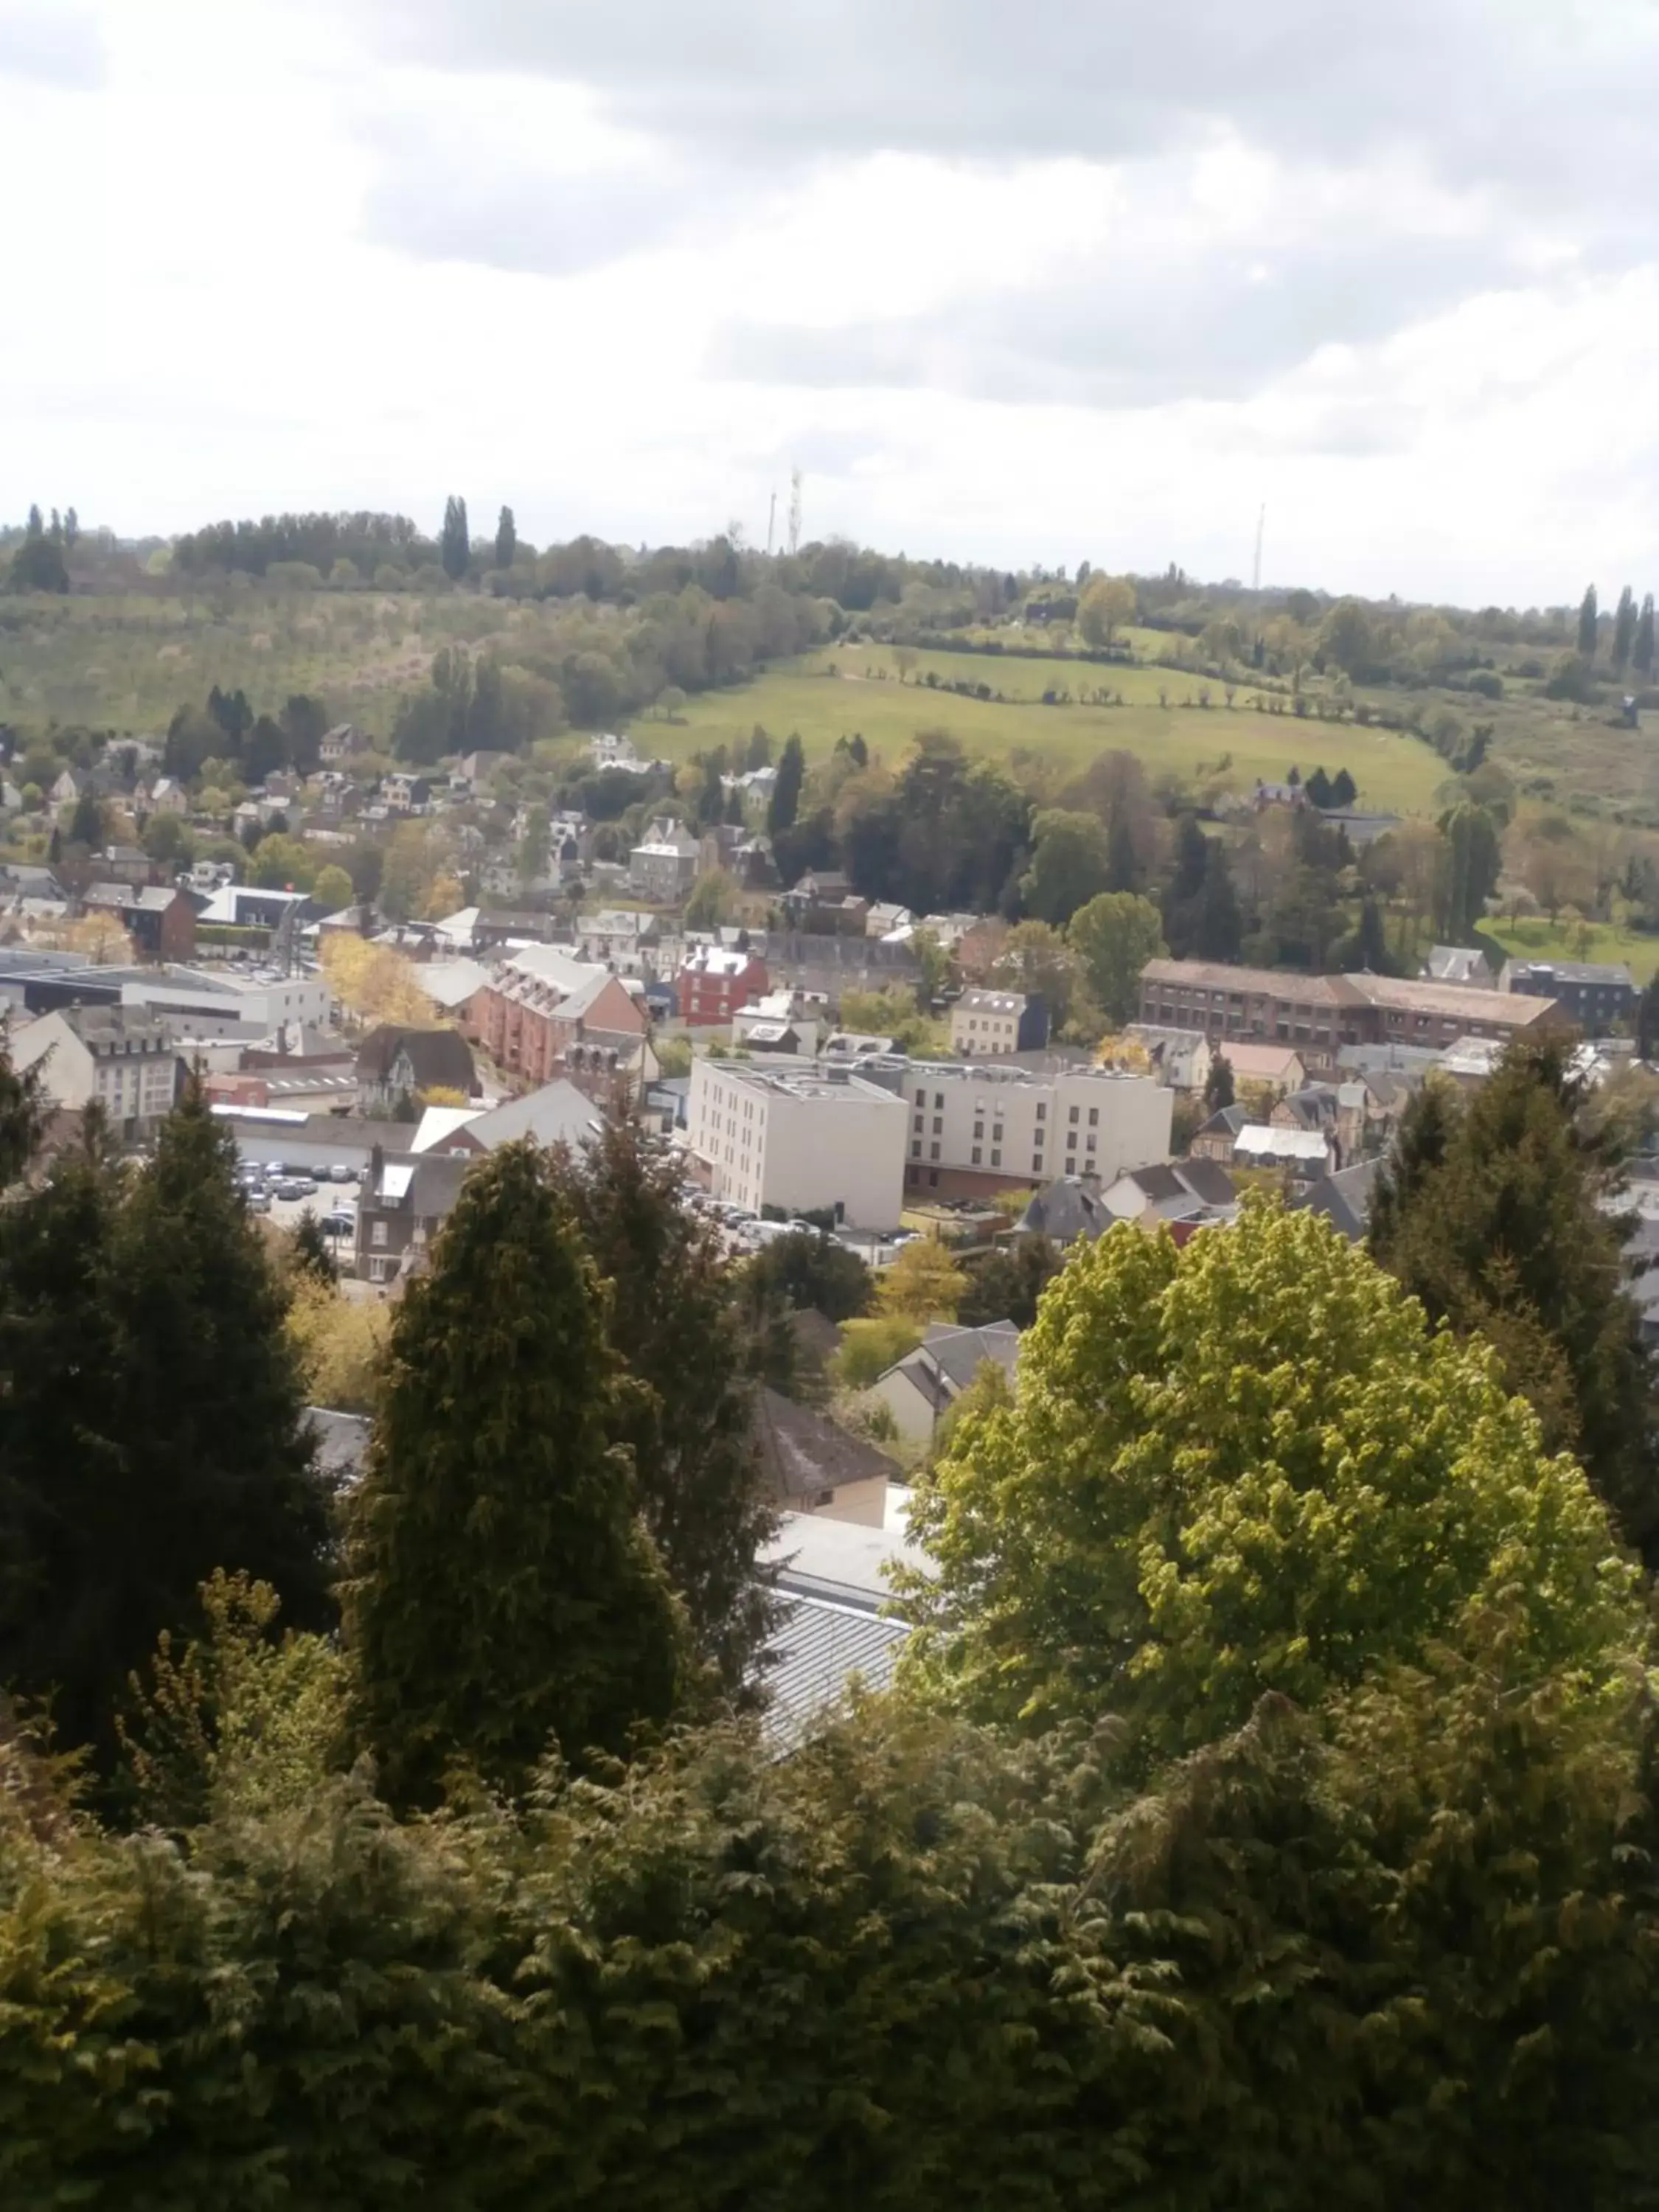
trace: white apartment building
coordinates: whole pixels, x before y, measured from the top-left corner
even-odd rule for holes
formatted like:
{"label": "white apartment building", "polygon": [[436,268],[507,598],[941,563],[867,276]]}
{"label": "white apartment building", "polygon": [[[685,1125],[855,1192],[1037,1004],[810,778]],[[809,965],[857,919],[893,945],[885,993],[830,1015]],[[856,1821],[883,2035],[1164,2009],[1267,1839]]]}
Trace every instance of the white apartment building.
{"label": "white apartment building", "polygon": [[985,1195],[1065,1176],[1095,1176],[1107,1185],[1126,1170],[1163,1162],[1169,1158],[1173,1100],[1170,1090],[1142,1075],[1085,1066],[1051,1073],[1004,1065],[915,1062],[904,1072],[903,1095],[908,1114],[904,1181],[908,1192],[944,1198]]}
{"label": "white apartment building", "polygon": [[848,1225],[878,1230],[897,1225],[903,1200],[906,1102],[892,1091],[840,1071],[823,1073],[698,1058],[693,1061],[688,1103],[689,1148],[704,1169],[711,1193],[760,1212],[768,1206],[790,1212],[832,1209]]}
{"label": "white apartment building", "polygon": [[173,1108],[179,1065],[168,1024],[125,1007],[90,1006],[64,1010],[40,1017],[15,1034],[9,1055],[17,1071],[39,1066],[43,1093],[54,1107],[79,1110],[95,1102],[103,1108],[114,1136],[125,1142],[144,1141]]}

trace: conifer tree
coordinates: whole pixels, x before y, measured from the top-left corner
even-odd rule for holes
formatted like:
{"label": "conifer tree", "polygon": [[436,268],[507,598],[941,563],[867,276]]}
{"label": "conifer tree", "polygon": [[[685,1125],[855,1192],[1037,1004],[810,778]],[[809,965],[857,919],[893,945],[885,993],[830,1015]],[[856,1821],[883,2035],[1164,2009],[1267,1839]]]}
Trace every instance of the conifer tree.
{"label": "conifer tree", "polygon": [[1236,1103],[1236,1086],[1231,1064],[1223,1052],[1218,1052],[1212,1058],[1204,1091],[1205,1103],[1212,1113],[1221,1112]]}
{"label": "conifer tree", "polygon": [[495,566],[498,570],[511,569],[516,551],[516,527],[512,507],[503,505],[500,511],[495,544]]}
{"label": "conifer tree", "polygon": [[1228,962],[1237,958],[1243,933],[1243,922],[1225,848],[1214,842],[1206,869],[1202,897],[1199,909],[1193,950],[1193,956],[1204,960]]}
{"label": "conifer tree", "polygon": [[1651,1060],[1659,1051],[1659,974],[1656,974],[1645,986],[1638,1000],[1636,1021],[1636,1043],[1638,1057]]}
{"label": "conifer tree", "polygon": [[356,1665],[361,1728],[380,1761],[382,1789],[397,1803],[434,1802],[450,1767],[466,1760],[497,1787],[522,1788],[552,1738],[568,1761],[624,1750],[635,1723],[665,1719],[679,1695],[683,1630],[665,1573],[638,1515],[627,1454],[612,1445],[617,1378],[604,1341],[600,1287],[547,1157],[527,1141],[503,1147],[472,1173],[436,1245],[430,1273],[411,1285],[398,1310],[370,1460],[352,1509],[344,1600],[348,1644]]}
{"label": "conifer tree", "polygon": [[1618,1182],[1619,1168],[1583,1121],[1583,1086],[1571,1073],[1569,1042],[1551,1033],[1512,1042],[1492,1076],[1466,1105],[1431,1085],[1407,1109],[1395,1158],[1374,1194],[1369,1236],[1374,1255],[1423,1303],[1431,1319],[1488,1339],[1501,1356],[1509,1387],[1533,1402],[1550,1449],[1575,1453],[1626,1540],[1651,1562],[1659,1556],[1659,1455],[1656,1454],[1656,1402],[1636,1308],[1625,1285],[1622,1249],[1627,1230],[1601,1205]]}
{"label": "conifer tree", "polygon": [[1357,787],[1351,772],[1344,766],[1337,771],[1331,782],[1332,805],[1339,809],[1351,808],[1354,804],[1357,795]]}
{"label": "conifer tree", "polygon": [[1644,595],[1638,621],[1632,653],[1633,666],[1644,677],[1651,676],[1655,663],[1655,611],[1653,594]]}
{"label": "conifer tree", "polygon": [[1622,671],[1631,662],[1638,626],[1638,610],[1632,588],[1627,585],[1622,588],[1615,611],[1612,645],[1612,658],[1615,667]]}
{"label": "conifer tree", "polygon": [[465,500],[452,495],[447,501],[440,544],[440,559],[446,574],[453,580],[458,580],[465,574],[470,558],[471,545]]}
{"label": "conifer tree", "polygon": [[292,1261],[295,1267],[328,1285],[337,1282],[339,1272],[327,1236],[315,1213],[308,1207],[302,1214],[293,1233]]}
{"label": "conifer tree", "polygon": [[1578,616],[1577,649],[1580,656],[1587,661],[1594,660],[1597,648],[1599,617],[1596,589],[1593,582],[1586,587]]}
{"label": "conifer tree", "polygon": [[154,1162],[131,1179],[111,1165],[95,1117],[79,1151],[60,1162],[46,1184],[0,1214],[0,1367],[10,1382],[0,1401],[0,1522],[5,1565],[0,1607],[0,1677],[39,1696],[52,1692],[61,1739],[110,1751],[114,1704],[130,1671],[146,1661],[160,1632],[195,1621],[200,1586],[216,1568],[246,1571],[275,1586],[296,1626],[327,1621],[326,1495],[313,1470],[298,1376],[283,1326],[286,1299],[233,1178],[234,1144],[195,1093],[163,1126]]}
{"label": "conifer tree", "polygon": [[804,753],[800,738],[793,733],[785,744],[778,766],[778,773],[769,805],[768,830],[774,837],[793,827],[796,820],[805,773]]}
{"label": "conifer tree", "polygon": [[773,1606],[755,1571],[757,1550],[777,1526],[753,1434],[753,1403],[741,1320],[714,1231],[681,1202],[672,1160],[650,1155],[633,1125],[611,1123],[594,1139],[580,1165],[563,1162],[560,1170],[588,1249],[610,1288],[608,1340],[629,1371],[611,1433],[632,1450],[639,1502],[671,1581],[683,1600],[696,1651],[713,1667],[728,1694],[740,1691],[771,1626]]}

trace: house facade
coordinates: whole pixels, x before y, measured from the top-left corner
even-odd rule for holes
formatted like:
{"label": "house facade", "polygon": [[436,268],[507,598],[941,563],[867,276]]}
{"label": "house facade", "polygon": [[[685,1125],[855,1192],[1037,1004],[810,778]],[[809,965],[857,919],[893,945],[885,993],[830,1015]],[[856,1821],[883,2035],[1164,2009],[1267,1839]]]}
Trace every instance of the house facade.
{"label": "house facade", "polygon": [[688,1146],[708,1190],[760,1214],[769,1206],[787,1214],[827,1210],[851,1226],[884,1230],[897,1224],[902,1204],[905,1112],[902,1100],[888,1090],[848,1074],[697,1058],[693,1061],[688,1105]]}
{"label": "house facade", "polygon": [[431,1243],[459,1197],[472,1159],[441,1153],[421,1155],[390,1153],[376,1144],[361,1184],[353,1269],[360,1279],[386,1285],[425,1265]]}
{"label": "house facade", "polygon": [[990,1196],[1012,1187],[1080,1175],[1109,1182],[1127,1170],[1168,1158],[1174,1101],[1171,1091],[1144,1075],[1085,1066],[1048,1071],[972,1060],[960,1063],[911,1062],[902,1078],[908,1116],[905,1188],[943,1199]]}
{"label": "house facade", "polygon": [[1504,964],[1500,988],[1506,993],[1555,1001],[1589,1036],[1606,1036],[1617,1025],[1632,1025],[1640,994],[1626,964],[1510,960]]}
{"label": "house facade", "polygon": [[1139,1018],[1144,1023],[1203,1030],[1212,1043],[1240,1041],[1293,1046],[1309,1074],[1330,1073],[1343,1047],[1389,1042],[1443,1048],[1465,1035],[1499,1038],[1571,1018],[1554,999],[1480,990],[1423,979],[1395,979],[1369,974],[1315,975],[1162,958],[1148,962],[1141,978]]}
{"label": "house facade", "polygon": [[141,958],[157,963],[189,963],[196,952],[196,909],[186,891],[173,886],[146,885],[138,888],[122,881],[91,884],[82,902],[88,913],[106,913],[126,931]]}
{"label": "house facade", "polygon": [[14,1035],[9,1049],[12,1064],[19,1073],[38,1066],[44,1095],[57,1108],[78,1111],[95,1103],[102,1108],[113,1133],[122,1143],[143,1143],[152,1137],[176,1100],[180,1067],[169,1024],[155,1017],[123,1006],[74,1006],[40,1017]]}
{"label": "house facade", "polygon": [[678,975],[680,1016],[689,1027],[730,1027],[737,1011],[767,995],[769,987],[766,963],[754,951],[740,951],[712,945],[696,947],[688,957]]}
{"label": "house facade", "polygon": [[471,1048],[457,1030],[440,1028],[423,1030],[386,1024],[368,1034],[360,1048],[356,1066],[359,1110],[366,1115],[392,1115],[409,1111],[421,1092],[451,1089],[469,1098],[477,1088],[477,1075]]}
{"label": "house facade", "polygon": [[1041,1050],[1047,1042],[1048,1025],[1046,1011],[1040,996],[986,988],[963,989],[951,1013],[951,1050],[958,1055],[1010,1054],[1017,1052]]}
{"label": "house facade", "polygon": [[573,1054],[589,1044],[623,1050],[640,1044],[649,1025],[641,994],[606,969],[575,959],[560,947],[531,947],[501,965],[473,1006],[481,1043],[490,1058],[505,1071],[537,1086],[570,1069]]}

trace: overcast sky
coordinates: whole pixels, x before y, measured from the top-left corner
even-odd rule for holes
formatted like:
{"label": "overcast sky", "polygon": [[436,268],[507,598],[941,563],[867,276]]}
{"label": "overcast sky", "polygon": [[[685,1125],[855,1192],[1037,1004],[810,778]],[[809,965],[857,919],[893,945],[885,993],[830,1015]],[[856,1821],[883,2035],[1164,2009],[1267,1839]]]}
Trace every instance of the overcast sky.
{"label": "overcast sky", "polygon": [[1054,0],[1040,9],[960,0],[0,0],[0,130],[8,185],[0,255],[0,514],[15,520],[32,497],[131,533],[285,507],[396,507],[435,529],[447,491],[465,493],[477,530],[509,501],[523,536],[685,540],[738,520],[763,544],[775,486],[781,531],[792,464],[805,470],[805,533],[965,557],[1249,575],[1258,507],[1267,505],[1264,580],[1484,604],[1576,599],[1585,581],[1659,589],[1659,10],[1648,0],[1403,0],[1364,11],[1325,0]]}

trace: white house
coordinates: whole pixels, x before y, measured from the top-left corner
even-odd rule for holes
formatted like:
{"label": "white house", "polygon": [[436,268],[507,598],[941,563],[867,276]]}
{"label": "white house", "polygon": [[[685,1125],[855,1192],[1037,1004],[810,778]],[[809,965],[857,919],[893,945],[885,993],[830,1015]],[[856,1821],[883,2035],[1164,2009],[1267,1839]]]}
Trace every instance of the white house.
{"label": "white house", "polygon": [[890,1408],[901,1437],[914,1446],[925,1447],[931,1442],[939,1420],[988,1362],[999,1366],[1012,1382],[1017,1362],[1019,1336],[1012,1322],[973,1328],[942,1323],[932,1324],[918,1348],[887,1370],[873,1386],[873,1394]]}

